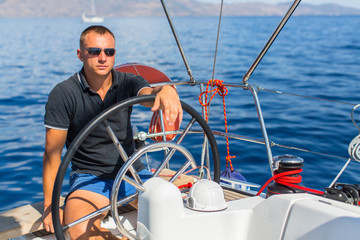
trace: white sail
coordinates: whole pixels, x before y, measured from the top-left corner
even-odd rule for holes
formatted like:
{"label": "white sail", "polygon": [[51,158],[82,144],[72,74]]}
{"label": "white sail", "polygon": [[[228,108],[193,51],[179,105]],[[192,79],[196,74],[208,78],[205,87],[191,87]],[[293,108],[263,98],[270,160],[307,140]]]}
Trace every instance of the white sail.
{"label": "white sail", "polygon": [[100,23],[104,21],[104,18],[96,15],[96,10],[94,0],[91,0],[91,15],[86,15],[84,12],[82,15],[82,21],[86,23]]}

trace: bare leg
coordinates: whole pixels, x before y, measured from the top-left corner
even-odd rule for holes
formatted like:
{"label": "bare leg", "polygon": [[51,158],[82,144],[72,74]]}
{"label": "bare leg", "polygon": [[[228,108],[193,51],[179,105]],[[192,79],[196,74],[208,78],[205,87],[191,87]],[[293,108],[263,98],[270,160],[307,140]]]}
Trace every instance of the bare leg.
{"label": "bare leg", "polygon": [[[65,224],[68,224],[84,216],[97,210],[110,204],[109,199],[102,195],[88,191],[84,190],[77,190],[70,195],[67,200],[65,207]],[[115,236],[108,230],[100,227],[101,221],[106,215],[106,213],[81,223],[69,229],[68,232],[71,238],[72,239],[81,240],[85,240],[116,239],[120,239]]]}

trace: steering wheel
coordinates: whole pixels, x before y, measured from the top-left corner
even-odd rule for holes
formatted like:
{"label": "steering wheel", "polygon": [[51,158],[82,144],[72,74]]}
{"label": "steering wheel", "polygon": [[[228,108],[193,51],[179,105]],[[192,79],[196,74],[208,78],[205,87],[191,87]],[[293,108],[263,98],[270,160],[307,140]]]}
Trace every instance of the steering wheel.
{"label": "steering wheel", "polygon": [[[190,152],[180,144],[186,136],[193,133],[205,135],[211,149],[213,169],[213,180],[219,183],[220,177],[220,159],[217,144],[214,136],[210,128],[200,114],[194,109],[187,104],[181,101],[184,112],[189,114],[190,120],[184,129],[176,132],[179,136],[175,142],[159,142],[146,145],[134,152],[132,156],[128,158],[119,141],[106,120],[122,109],[146,102],[153,102],[155,99],[155,95],[144,95],[130,98],[118,103],[101,113],[86,125],[77,136],[69,147],[61,163],[55,180],[52,198],[52,216],[56,238],[61,240],[65,240],[64,232],[69,228],[79,223],[111,210],[117,226],[121,233],[131,239],[140,239],[125,229],[120,222],[117,207],[127,204],[130,201],[136,199],[140,192],[145,191],[142,181],[132,166],[135,161],[145,154],[154,151],[165,148],[171,149],[165,155],[164,159],[156,170],[152,177],[159,176],[160,172],[168,165],[170,160],[176,151],[180,153],[186,158],[185,163],[173,176],[169,181],[173,182],[190,166],[195,167],[196,163]],[[63,180],[70,162],[77,150],[90,133],[100,124],[105,124],[108,133],[118,151],[120,156],[126,161],[118,173],[114,182],[111,197],[111,204],[63,227],[61,226],[59,213],[60,197]],[[136,193],[118,200],[117,197],[120,184],[124,180],[135,186]],[[201,130],[192,130],[193,125],[200,126]],[[134,179],[128,177],[125,173],[129,171]]]}

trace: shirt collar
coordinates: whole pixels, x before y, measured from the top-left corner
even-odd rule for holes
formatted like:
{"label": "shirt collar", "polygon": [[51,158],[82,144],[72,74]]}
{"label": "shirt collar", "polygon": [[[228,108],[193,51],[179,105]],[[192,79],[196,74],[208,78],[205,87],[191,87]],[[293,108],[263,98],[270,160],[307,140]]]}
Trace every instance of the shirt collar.
{"label": "shirt collar", "polygon": [[[85,77],[84,72],[84,68],[82,68],[77,74],[78,79],[84,91],[87,90],[91,90]],[[119,73],[113,69],[111,70],[112,74],[112,86],[109,88],[111,89],[115,87],[118,87],[119,83],[119,79],[115,76]]]}
{"label": "shirt collar", "polygon": [[88,84],[84,75],[84,68],[82,68],[77,74],[78,79],[84,91],[85,90],[90,90],[90,86]]}
{"label": "shirt collar", "polygon": [[118,76],[119,72],[118,72],[113,69],[111,70],[112,74],[112,84],[111,89],[114,88],[118,87],[119,83],[119,78]]}

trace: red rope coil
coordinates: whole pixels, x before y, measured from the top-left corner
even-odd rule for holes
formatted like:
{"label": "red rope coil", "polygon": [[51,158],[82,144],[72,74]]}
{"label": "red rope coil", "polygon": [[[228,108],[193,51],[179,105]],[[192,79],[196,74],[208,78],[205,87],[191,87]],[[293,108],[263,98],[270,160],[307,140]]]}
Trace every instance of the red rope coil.
{"label": "red rope coil", "polygon": [[319,195],[323,195],[324,193],[325,192],[313,189],[298,185],[295,185],[301,183],[302,178],[300,175],[296,176],[289,176],[291,175],[298,174],[302,172],[302,169],[298,169],[296,170],[288,171],[280,173],[277,173],[277,171],[274,172],[274,176],[269,179],[262,187],[255,196],[259,196],[266,187],[273,181],[280,184],[294,188],[313,193]]}
{"label": "red rope coil", "polygon": [[[223,106],[224,112],[225,132],[228,133],[228,129],[226,112],[225,97],[228,93],[228,89],[223,85],[223,80],[220,80],[217,79],[213,80],[209,80],[207,84],[206,90],[199,95],[199,101],[201,105],[205,108],[205,119],[208,123],[208,112],[207,108],[210,104],[215,95],[218,94],[222,97]],[[226,137],[227,152],[226,161],[226,167],[230,166],[231,171],[233,171],[233,167],[231,159],[237,157],[235,156],[230,156],[229,143],[228,137]],[[201,99],[203,94],[205,94],[205,102],[203,103]],[[210,100],[208,102],[208,94],[211,94]],[[211,90],[209,90],[209,86],[211,86]],[[215,86],[217,88],[212,88]]]}

